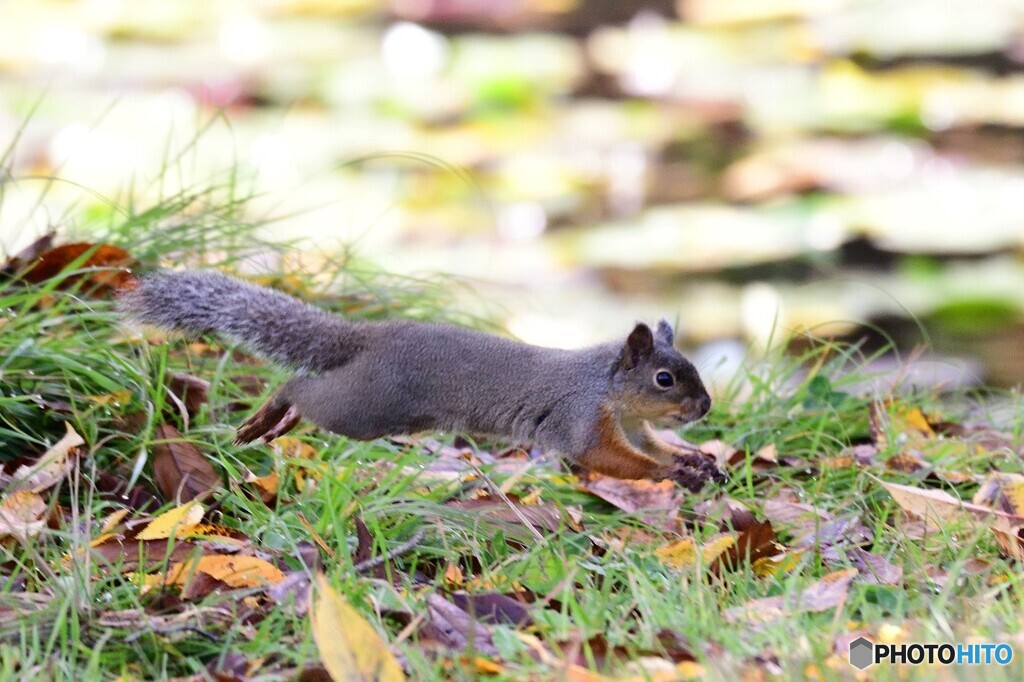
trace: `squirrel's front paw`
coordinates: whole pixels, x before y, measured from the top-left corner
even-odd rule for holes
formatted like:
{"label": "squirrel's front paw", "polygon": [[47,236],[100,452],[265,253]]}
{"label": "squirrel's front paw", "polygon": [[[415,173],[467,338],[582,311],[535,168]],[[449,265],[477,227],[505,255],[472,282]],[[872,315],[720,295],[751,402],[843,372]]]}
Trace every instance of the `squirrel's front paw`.
{"label": "squirrel's front paw", "polygon": [[726,475],[720,470],[712,457],[694,453],[687,453],[676,457],[671,465],[668,477],[675,482],[693,492],[699,492],[706,482],[710,481],[714,483],[724,483],[727,479]]}

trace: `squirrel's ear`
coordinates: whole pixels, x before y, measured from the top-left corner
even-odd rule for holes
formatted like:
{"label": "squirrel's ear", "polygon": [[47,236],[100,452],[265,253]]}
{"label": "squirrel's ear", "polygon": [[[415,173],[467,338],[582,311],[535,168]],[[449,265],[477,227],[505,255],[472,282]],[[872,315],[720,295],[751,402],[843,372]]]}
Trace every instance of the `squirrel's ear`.
{"label": "squirrel's ear", "polygon": [[667,345],[672,345],[674,341],[674,332],[670,324],[665,319],[660,319],[656,327],[655,336],[657,340]]}
{"label": "squirrel's ear", "polygon": [[627,338],[622,359],[622,366],[628,369],[634,367],[643,359],[650,355],[654,347],[654,338],[651,330],[645,323],[638,323]]}

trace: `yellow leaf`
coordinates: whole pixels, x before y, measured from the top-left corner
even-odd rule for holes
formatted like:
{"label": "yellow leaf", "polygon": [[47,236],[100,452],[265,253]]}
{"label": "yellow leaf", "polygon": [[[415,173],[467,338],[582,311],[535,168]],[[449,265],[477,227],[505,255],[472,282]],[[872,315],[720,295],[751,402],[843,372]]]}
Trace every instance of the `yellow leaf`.
{"label": "yellow leaf", "polygon": [[774,556],[762,557],[754,561],[751,567],[754,574],[760,577],[764,577],[788,573],[799,565],[801,556],[803,555],[805,550],[796,550],[791,552],[779,554]]}
{"label": "yellow leaf", "polygon": [[131,510],[126,508],[115,511],[106,517],[101,528],[101,533],[109,533],[129,514]]}
{"label": "yellow leaf", "polygon": [[[273,440],[270,445],[280,459],[307,460],[314,462],[319,459],[319,453],[312,446],[297,438],[289,436],[283,436]],[[315,480],[321,478],[322,472],[316,470],[316,467],[304,464],[286,463],[294,467],[294,477],[296,489],[300,492],[306,492],[315,485]],[[308,471],[311,480],[307,482],[306,477]]]}
{"label": "yellow leaf", "polygon": [[190,502],[165,512],[152,521],[136,536],[138,540],[151,540],[166,539],[172,536],[180,538],[186,536],[201,520],[205,512],[204,508],[200,503]]}
{"label": "yellow leaf", "polygon": [[264,503],[269,504],[277,497],[279,484],[279,474],[276,472],[272,472],[264,476],[257,476],[251,473],[246,477],[245,481],[254,485],[261,499]]}
{"label": "yellow leaf", "polygon": [[[913,408],[900,415],[905,426],[916,430],[929,437],[934,436],[935,433],[928,419],[919,408]],[[900,426],[899,420],[894,420],[894,424]]]}
{"label": "yellow leaf", "polygon": [[204,573],[233,587],[254,587],[282,582],[284,575],[277,567],[263,559],[257,557],[241,555],[204,555],[197,560],[196,571]]}
{"label": "yellow leaf", "polygon": [[[655,554],[661,562],[673,568],[680,569],[690,568],[696,564],[698,553],[697,547],[692,538],[687,538],[655,550]],[[735,544],[735,538],[729,534],[719,534],[700,547],[700,555],[705,566],[709,564],[725,551]]]}
{"label": "yellow leaf", "polygon": [[29,491],[16,491],[5,496],[0,504],[0,538],[9,535],[23,539],[37,535],[45,525],[44,517],[47,507],[46,503],[37,493]]}
{"label": "yellow leaf", "polygon": [[112,393],[92,396],[86,396],[88,400],[99,405],[112,405],[117,406],[124,405],[130,402],[132,395],[131,389],[123,389]]}
{"label": "yellow leaf", "polygon": [[505,668],[496,662],[480,657],[475,657],[469,662],[465,657],[461,660],[463,664],[471,663],[476,672],[483,675],[497,675],[505,672]]}
{"label": "yellow leaf", "polygon": [[313,635],[323,664],[335,682],[392,682],[406,679],[401,667],[380,635],[343,597],[333,590],[323,575],[317,575],[317,595],[310,612]]}
{"label": "yellow leaf", "polygon": [[703,678],[705,674],[705,670],[703,666],[693,661],[682,661],[676,665],[676,669],[682,679],[687,680]]}
{"label": "yellow leaf", "polygon": [[285,575],[275,566],[264,560],[256,557],[243,555],[206,555],[187,561],[171,563],[164,574],[136,576],[136,579],[142,583],[143,592],[156,585],[185,585],[196,573],[203,573],[232,587],[238,588],[257,587],[281,582]]}
{"label": "yellow leaf", "polygon": [[118,525],[130,511],[126,508],[115,511],[105,519],[101,528],[101,532],[99,536],[90,542],[90,547],[96,547],[104,543],[108,540],[118,535],[115,531]]}

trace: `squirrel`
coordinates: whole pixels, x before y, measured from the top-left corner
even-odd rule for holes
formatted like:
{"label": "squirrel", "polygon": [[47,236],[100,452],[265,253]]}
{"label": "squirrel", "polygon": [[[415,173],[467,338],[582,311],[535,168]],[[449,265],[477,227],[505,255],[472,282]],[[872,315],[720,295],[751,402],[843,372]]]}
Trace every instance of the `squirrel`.
{"label": "squirrel", "polygon": [[712,458],[657,439],[650,422],[688,423],[704,417],[712,402],[693,364],[673,347],[673,328],[663,319],[654,328],[638,322],[625,340],[577,350],[544,348],[454,325],[407,320],[349,321],[275,290],[212,271],[157,271],[139,278],[119,296],[118,310],[132,320],[193,336],[211,334],[226,336],[277,364],[298,370],[275,394],[237,429],[235,442],[268,441],[292,429],[302,417],[329,431],[360,440],[435,430],[490,436],[554,451],[581,468],[622,479],[671,479],[696,493],[707,481],[725,481]]}

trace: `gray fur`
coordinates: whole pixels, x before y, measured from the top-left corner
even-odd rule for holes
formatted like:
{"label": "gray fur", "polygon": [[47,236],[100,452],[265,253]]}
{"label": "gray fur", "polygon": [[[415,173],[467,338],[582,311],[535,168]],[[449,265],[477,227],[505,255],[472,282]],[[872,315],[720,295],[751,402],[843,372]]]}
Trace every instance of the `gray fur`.
{"label": "gray fur", "polygon": [[[638,324],[627,340],[573,351],[542,348],[456,326],[400,320],[350,323],[285,295],[213,272],[160,273],[144,278],[140,286],[122,297],[121,309],[142,322],[193,333],[219,333],[237,339],[271,359],[313,373],[292,378],[272,399],[292,405],[305,417],[328,430],[362,440],[427,430],[444,430],[497,436],[520,443],[532,443],[573,458],[596,444],[601,410],[620,405],[623,417],[656,418],[708,399],[694,367],[663,339],[672,332],[666,323],[659,324],[657,336],[646,325]],[[652,381],[658,370],[670,370],[679,381],[671,390],[660,389]]]}
{"label": "gray fur", "polygon": [[173,272],[159,271],[142,278],[139,286],[122,294],[118,306],[124,314],[140,322],[192,335],[217,334],[229,337],[279,364],[312,372],[323,371],[342,364],[360,349],[364,340],[357,326],[285,294],[212,271]]}

